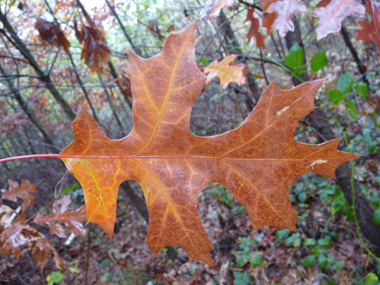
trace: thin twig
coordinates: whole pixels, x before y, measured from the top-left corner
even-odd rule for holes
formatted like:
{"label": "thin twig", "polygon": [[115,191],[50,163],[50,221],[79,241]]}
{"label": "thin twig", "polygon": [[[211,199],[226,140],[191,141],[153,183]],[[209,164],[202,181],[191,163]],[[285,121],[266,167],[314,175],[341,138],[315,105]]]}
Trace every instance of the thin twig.
{"label": "thin twig", "polygon": [[90,284],[88,282],[88,273],[90,261],[90,255],[91,237],[91,223],[88,223],[88,234],[87,245],[86,258],[85,273],[84,280],[84,284],[86,285]]}

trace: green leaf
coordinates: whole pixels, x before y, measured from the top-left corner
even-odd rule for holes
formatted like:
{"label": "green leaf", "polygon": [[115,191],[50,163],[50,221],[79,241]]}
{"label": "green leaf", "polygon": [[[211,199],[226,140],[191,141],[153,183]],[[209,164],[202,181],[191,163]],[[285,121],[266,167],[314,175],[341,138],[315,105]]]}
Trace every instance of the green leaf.
{"label": "green leaf", "polygon": [[328,285],[336,285],[336,282],[334,280],[330,279],[328,279],[327,282]]}
{"label": "green leaf", "polygon": [[353,119],[357,119],[357,109],[355,103],[350,100],[347,100],[346,103],[348,109],[351,117]]}
{"label": "green leaf", "polygon": [[262,265],[263,261],[262,260],[262,254],[256,253],[258,254],[255,254],[253,258],[251,260],[252,266],[258,266]]}
{"label": "green leaf", "polygon": [[245,263],[245,260],[241,257],[239,257],[237,261],[237,263],[239,267],[243,267]]}
{"label": "green leaf", "polygon": [[278,230],[276,233],[276,237],[278,240],[279,241],[280,241],[286,238],[291,232],[290,230],[286,229],[280,229],[282,230]]}
{"label": "green leaf", "polygon": [[67,195],[68,193],[73,191],[73,190],[77,189],[79,185],[78,184],[74,184],[70,186],[65,188],[63,192],[63,195]]}
{"label": "green leaf", "polygon": [[367,86],[368,85],[363,82],[359,82],[355,84],[355,89],[357,94],[362,97],[365,98],[366,98],[368,94]]}
{"label": "green leaf", "polygon": [[306,257],[305,258],[303,261],[303,265],[308,267],[312,266],[313,263],[315,258],[313,255],[310,255]]}
{"label": "green leaf", "polygon": [[332,269],[335,270],[339,268],[344,266],[344,262],[342,261],[338,262],[337,263],[333,265]]}
{"label": "green leaf", "polygon": [[377,209],[374,213],[373,221],[377,224],[380,224],[380,209]]}
{"label": "green leaf", "polygon": [[321,267],[321,268],[325,268],[326,267],[328,262],[326,256],[322,255],[319,255],[318,257],[318,261]]}
{"label": "green leaf", "polygon": [[327,259],[328,263],[334,263],[335,261],[335,257],[333,256],[329,256]]}
{"label": "green leaf", "polygon": [[62,275],[61,271],[56,271],[52,273],[46,277],[46,281],[48,281],[48,284],[58,284],[61,280],[62,282],[63,277],[63,273]]}
{"label": "green leaf", "polygon": [[309,238],[304,242],[305,247],[306,246],[313,245],[317,244],[316,243],[315,239]]}
{"label": "green leaf", "polygon": [[288,67],[293,68],[294,68],[298,67],[302,65],[304,60],[303,51],[302,47],[300,47],[297,43],[292,46],[292,47],[285,58],[285,63]]}
{"label": "green leaf", "polygon": [[354,82],[354,78],[352,74],[350,73],[343,73],[339,78],[337,84],[338,89],[344,94],[346,94],[350,92],[352,88]]}
{"label": "green leaf", "polygon": [[373,273],[369,273],[367,276],[366,281],[366,285],[372,285],[376,283],[378,281],[378,277]]}
{"label": "green leaf", "polygon": [[327,239],[323,238],[318,241],[318,245],[325,246],[326,246],[330,245],[331,241]]}
{"label": "green leaf", "polygon": [[311,63],[311,69],[315,72],[320,70],[328,64],[328,61],[325,54],[325,51],[320,51],[313,56],[310,61]]}
{"label": "green leaf", "polygon": [[329,91],[328,92],[328,96],[331,100],[333,104],[337,105],[338,103],[344,99],[344,95],[340,90],[334,89]]}
{"label": "green leaf", "polygon": [[252,280],[248,274],[247,272],[242,273],[238,272],[234,272],[234,280],[233,284],[236,285],[247,285],[251,284]]}
{"label": "green leaf", "polygon": [[205,58],[202,57],[200,61],[200,64],[201,62],[204,66],[208,66],[209,65],[209,61]]}
{"label": "green leaf", "polygon": [[298,195],[298,200],[302,203],[304,203],[307,197],[306,193],[304,192]]}
{"label": "green leaf", "polygon": [[78,273],[79,274],[80,273],[79,269],[78,269],[74,267],[68,267],[68,270],[72,273]]}

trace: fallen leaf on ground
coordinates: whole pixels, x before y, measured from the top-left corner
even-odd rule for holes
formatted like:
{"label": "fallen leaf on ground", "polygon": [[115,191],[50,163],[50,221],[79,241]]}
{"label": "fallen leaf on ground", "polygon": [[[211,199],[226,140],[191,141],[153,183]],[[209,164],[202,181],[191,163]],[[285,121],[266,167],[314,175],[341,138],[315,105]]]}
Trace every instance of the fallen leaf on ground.
{"label": "fallen leaf on ground", "polygon": [[[86,211],[85,205],[74,211],[69,211],[68,207],[71,202],[70,194],[60,199],[54,202],[52,214],[48,216],[44,216],[41,211],[33,222],[34,223],[39,224],[43,224],[45,223],[49,225],[51,234],[54,234],[60,237],[65,237],[64,230],[61,225],[67,225],[75,235],[79,235],[86,236],[86,231],[82,223],[87,220]],[[56,225],[52,222],[57,221]]]}
{"label": "fallen leaf on ground", "polygon": [[35,202],[35,197],[30,194],[33,193],[38,193],[36,185],[30,183],[29,180],[23,179],[21,184],[20,186],[17,182],[10,180],[8,180],[9,188],[8,190],[2,190],[3,194],[4,192],[2,199],[6,199],[15,202],[17,202],[17,198],[21,198],[23,200],[21,216],[23,216],[25,212],[28,205],[30,204],[34,204]]}
{"label": "fallen leaf on ground", "polygon": [[41,268],[41,272],[43,271],[44,267],[51,259],[50,255],[53,253],[53,259],[56,265],[62,270],[65,268],[65,265],[61,258],[56,250],[42,234],[38,232],[27,224],[26,221],[21,218],[17,219],[14,223],[6,229],[0,229],[0,256],[8,253],[12,250],[15,257],[19,259],[21,252],[21,246],[27,247],[31,249],[32,254],[32,258],[37,261],[37,265]]}

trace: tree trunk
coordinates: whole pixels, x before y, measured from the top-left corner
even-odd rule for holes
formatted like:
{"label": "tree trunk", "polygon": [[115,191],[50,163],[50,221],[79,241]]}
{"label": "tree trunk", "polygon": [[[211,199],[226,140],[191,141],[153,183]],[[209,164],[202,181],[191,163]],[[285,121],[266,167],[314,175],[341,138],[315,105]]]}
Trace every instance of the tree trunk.
{"label": "tree trunk", "polygon": [[[10,91],[14,94],[15,98],[18,103],[30,120],[36,127],[39,130],[43,137],[45,142],[49,145],[55,146],[54,145],[53,141],[43,127],[41,123],[32,109],[29,108],[29,107],[22,97],[19,90],[18,89],[14,87],[13,82],[9,79],[5,80],[7,81]],[[0,66],[0,71],[4,76],[5,74],[6,76],[5,71],[1,65]]]}
{"label": "tree trunk", "polygon": [[28,60],[30,64],[35,70],[39,76],[39,79],[44,83],[46,88],[50,91],[54,98],[61,107],[70,120],[74,120],[76,116],[74,112],[69,105],[63,98],[58,91],[55,86],[51,79],[50,74],[45,73],[41,68],[21,39],[20,39],[8,20],[5,14],[0,10],[0,20],[3,24],[5,28],[11,36],[14,42],[13,43],[4,30],[0,30],[12,43],[24,56]]}

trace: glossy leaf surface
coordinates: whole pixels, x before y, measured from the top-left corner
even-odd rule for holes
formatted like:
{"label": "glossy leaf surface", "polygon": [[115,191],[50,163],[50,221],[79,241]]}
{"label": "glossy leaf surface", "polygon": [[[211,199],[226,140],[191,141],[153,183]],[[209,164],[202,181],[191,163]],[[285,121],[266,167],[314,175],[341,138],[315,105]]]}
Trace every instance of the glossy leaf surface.
{"label": "glossy leaf surface", "polygon": [[89,113],[82,109],[73,124],[75,139],[61,154],[68,155],[79,155],[84,157],[63,158],[64,163],[80,183],[84,191],[87,208],[88,220],[98,222],[112,238],[116,212],[116,201],[119,184],[130,178],[138,182],[143,189],[149,213],[149,229],[146,241],[154,256],[163,247],[174,245],[184,247],[190,259],[198,259],[212,265],[209,249],[213,246],[204,231],[197,210],[198,195],[210,183],[217,182],[229,189],[234,197],[243,205],[249,214],[254,230],[265,225],[296,230],[295,223],[297,216],[290,202],[288,187],[295,178],[309,172],[335,177],[335,168],[342,163],[358,156],[336,150],[340,140],[335,140],[319,145],[312,145],[296,142],[293,137],[298,121],[314,109],[314,96],[323,81],[306,83],[288,91],[281,90],[273,83],[265,90],[254,110],[239,128],[214,137],[201,137],[193,135],[189,129],[190,115],[194,101],[204,86],[206,78],[199,70],[194,60],[194,43],[195,23],[180,32],[169,36],[161,53],[150,59],[142,59],[130,51],[128,73],[132,87],[134,124],[131,133],[121,140],[110,140]]}
{"label": "glossy leaf surface", "polygon": [[313,71],[316,72],[320,70],[328,64],[328,61],[326,55],[326,51],[320,51],[313,56],[310,61],[311,65],[312,66],[310,66]]}
{"label": "glossy leaf surface", "polygon": [[316,29],[318,41],[333,33],[340,32],[342,22],[346,16],[354,16],[365,17],[365,7],[356,0],[332,0],[327,6],[318,8],[311,15],[320,19]]}
{"label": "glossy leaf surface", "polygon": [[308,12],[307,8],[304,2],[300,2],[296,0],[278,0],[270,3],[269,7],[264,11],[268,13],[276,13],[277,17],[274,22],[271,28],[273,30],[278,30],[281,37],[285,37],[288,31],[294,31],[294,25],[292,20],[295,13],[302,14],[307,14]]}
{"label": "glossy leaf surface", "polygon": [[27,224],[21,217],[10,226],[6,229],[2,229],[0,224],[0,255],[7,254],[12,250],[14,256],[18,259],[21,254],[21,246],[27,247],[31,249],[32,254],[32,258],[37,261],[37,265],[40,267],[42,272],[44,267],[51,259],[51,253],[53,253],[53,259],[56,264],[59,268],[64,269],[65,265],[58,253],[45,237]]}

